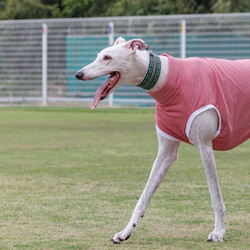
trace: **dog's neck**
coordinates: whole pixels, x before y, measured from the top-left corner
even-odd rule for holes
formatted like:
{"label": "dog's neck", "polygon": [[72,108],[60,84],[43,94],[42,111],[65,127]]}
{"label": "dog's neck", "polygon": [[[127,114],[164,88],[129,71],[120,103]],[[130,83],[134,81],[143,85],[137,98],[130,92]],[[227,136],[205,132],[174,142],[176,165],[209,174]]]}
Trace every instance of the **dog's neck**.
{"label": "dog's neck", "polygon": [[149,90],[153,88],[157,82],[159,78],[161,70],[161,61],[159,56],[150,52],[149,55],[149,64],[148,69],[143,79],[137,86],[142,88],[146,90]]}
{"label": "dog's neck", "polygon": [[159,56],[155,54],[151,53],[153,52],[139,51],[141,52],[139,57],[141,58],[141,63],[144,62],[145,66],[145,72],[143,77],[137,85],[137,86],[142,88],[146,90],[151,93],[156,91],[162,87],[165,82],[167,78],[168,70],[168,58],[164,56]]}

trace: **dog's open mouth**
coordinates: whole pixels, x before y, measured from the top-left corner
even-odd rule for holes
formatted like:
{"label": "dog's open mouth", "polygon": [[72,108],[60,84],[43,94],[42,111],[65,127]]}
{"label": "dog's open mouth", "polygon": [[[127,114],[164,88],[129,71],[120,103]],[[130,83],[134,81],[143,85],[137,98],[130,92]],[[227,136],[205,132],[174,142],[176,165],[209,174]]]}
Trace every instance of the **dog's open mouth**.
{"label": "dog's open mouth", "polygon": [[94,109],[98,105],[100,101],[106,98],[110,92],[114,87],[118,81],[120,77],[120,74],[117,72],[112,72],[102,85],[99,87],[95,94],[93,103],[92,104],[91,109]]}

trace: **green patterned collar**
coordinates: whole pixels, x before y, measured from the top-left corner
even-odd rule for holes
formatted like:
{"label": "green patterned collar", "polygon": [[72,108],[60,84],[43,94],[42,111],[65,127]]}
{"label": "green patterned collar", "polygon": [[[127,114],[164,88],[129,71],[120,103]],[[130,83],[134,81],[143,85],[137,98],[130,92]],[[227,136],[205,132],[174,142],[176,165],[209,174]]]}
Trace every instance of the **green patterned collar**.
{"label": "green patterned collar", "polygon": [[160,57],[150,52],[150,60],[148,69],[146,74],[143,80],[137,86],[142,88],[146,90],[149,90],[154,87],[156,83],[159,78],[161,69],[161,64]]}

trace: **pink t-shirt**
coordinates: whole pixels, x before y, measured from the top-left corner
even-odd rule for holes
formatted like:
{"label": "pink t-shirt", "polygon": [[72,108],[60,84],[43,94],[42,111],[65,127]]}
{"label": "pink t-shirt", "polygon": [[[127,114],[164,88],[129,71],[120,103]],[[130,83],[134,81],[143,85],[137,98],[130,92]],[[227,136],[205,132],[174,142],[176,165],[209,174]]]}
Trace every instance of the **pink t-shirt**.
{"label": "pink t-shirt", "polygon": [[193,119],[200,113],[208,109],[213,108],[217,111],[220,119],[220,125],[216,137],[213,141],[213,148],[216,150],[227,150],[235,147],[246,140],[250,137],[250,60],[230,60],[206,58],[196,58],[180,59],[164,54],[162,56],[167,56],[169,60],[169,67],[167,80],[163,87],[159,90],[153,93],[149,93],[156,101],[156,125],[160,132],[168,137],[189,143],[189,132]]}

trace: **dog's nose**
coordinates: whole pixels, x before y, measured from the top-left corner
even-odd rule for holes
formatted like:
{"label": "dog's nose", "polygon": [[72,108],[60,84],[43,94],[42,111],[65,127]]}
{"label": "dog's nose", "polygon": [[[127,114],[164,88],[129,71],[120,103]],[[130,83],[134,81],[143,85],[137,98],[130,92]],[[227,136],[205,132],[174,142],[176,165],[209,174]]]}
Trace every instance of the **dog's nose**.
{"label": "dog's nose", "polygon": [[75,75],[75,76],[78,80],[82,80],[83,78],[83,73],[80,71],[78,71]]}

